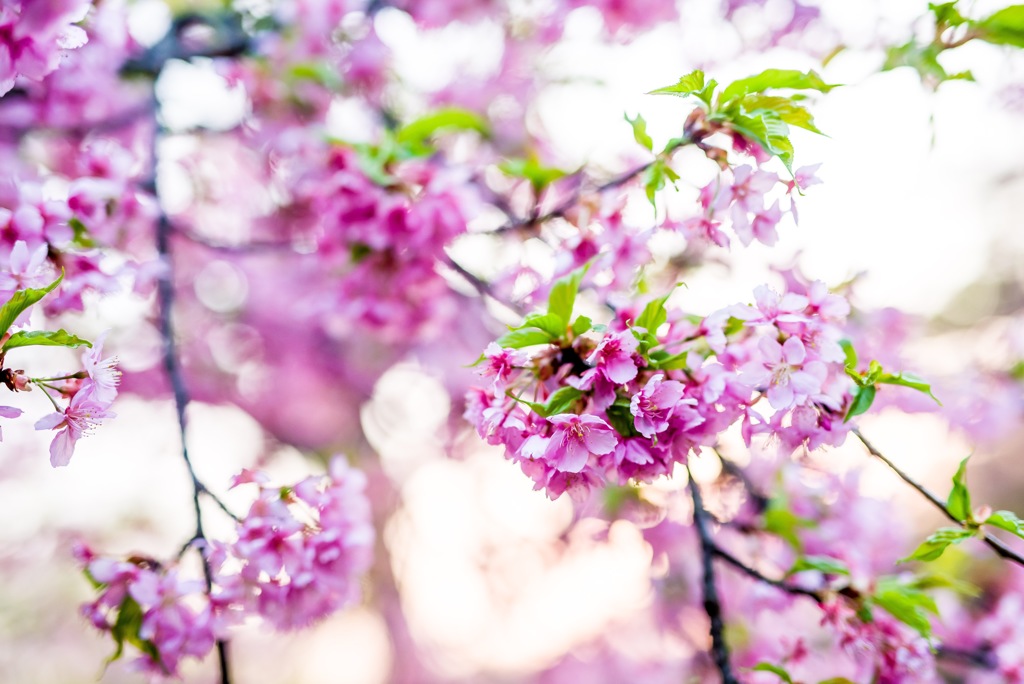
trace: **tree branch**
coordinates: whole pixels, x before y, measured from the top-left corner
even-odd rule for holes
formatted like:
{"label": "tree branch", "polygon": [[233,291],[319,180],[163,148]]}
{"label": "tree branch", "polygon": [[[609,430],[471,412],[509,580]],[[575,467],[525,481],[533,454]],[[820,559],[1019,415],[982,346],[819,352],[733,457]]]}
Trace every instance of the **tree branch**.
{"label": "tree branch", "polygon": [[688,469],[689,485],[694,505],[694,524],[700,537],[703,572],[703,600],[704,608],[710,620],[710,632],[712,639],[712,649],[711,654],[721,676],[722,684],[739,684],[732,671],[728,646],[724,637],[724,627],[721,611],[721,606],[716,589],[713,559],[716,554],[716,548],[709,529],[707,512],[704,506],[699,488]]}
{"label": "tree branch", "polygon": [[[863,435],[858,428],[853,428],[852,432],[861,442],[870,454],[882,461],[904,481],[922,495],[946,516],[949,520],[966,529],[967,525],[952,514],[945,503],[929,490],[912,478],[884,455],[870,442]],[[1005,559],[1024,566],[1024,557],[1016,552],[999,539],[988,533],[981,533],[980,539],[998,555]]]}
{"label": "tree branch", "polygon": [[[166,266],[166,270],[157,281],[157,293],[159,328],[163,344],[163,364],[170,383],[175,405],[182,457],[192,482],[192,500],[195,517],[195,532],[188,545],[198,544],[201,559],[207,595],[212,593],[212,571],[207,553],[200,501],[200,495],[205,492],[226,512],[237,520],[217,497],[213,495],[198,478],[188,451],[186,429],[186,410],[190,400],[178,356],[173,323],[174,289],[173,257],[170,244],[173,228],[169,217],[161,204],[156,180],[159,161],[159,142],[165,131],[160,122],[160,104],[154,90],[153,99],[154,129],[152,139],[151,155],[152,173],[152,190],[158,209],[156,232],[156,246],[159,257]],[[221,684],[231,684],[226,641],[219,639],[215,642],[218,659],[218,667]]]}

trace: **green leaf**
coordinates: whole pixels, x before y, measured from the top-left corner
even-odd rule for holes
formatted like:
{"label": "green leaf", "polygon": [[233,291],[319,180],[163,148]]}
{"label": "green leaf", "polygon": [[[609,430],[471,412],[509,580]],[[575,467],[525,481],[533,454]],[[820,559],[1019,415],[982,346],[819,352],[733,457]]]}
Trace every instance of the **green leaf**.
{"label": "green leaf", "polygon": [[750,95],[739,101],[739,106],[748,113],[765,112],[770,112],[787,124],[799,127],[818,134],[823,134],[813,123],[813,118],[809,111],[804,107],[795,103],[792,98],[762,95]]}
{"label": "green leaf", "polygon": [[993,526],[1008,531],[1020,537],[1024,538],[1024,521],[1017,517],[1013,512],[1005,510],[1000,510],[992,513],[982,524]]}
{"label": "green leaf", "polygon": [[941,52],[942,47],[933,43],[921,45],[911,41],[901,46],[893,46],[888,49],[882,70],[885,71],[904,66],[910,67],[917,71],[922,81],[936,86],[952,78],[938,61],[938,56]]}
{"label": "green leaf", "polygon": [[650,353],[649,360],[649,364],[651,368],[665,370],[677,370],[687,368],[688,351],[684,351],[676,354],[671,354],[661,350]]}
{"label": "green leaf", "polygon": [[580,315],[576,318],[571,327],[574,336],[579,336],[591,330],[593,323],[589,317]]}
{"label": "green leaf", "polygon": [[851,680],[844,677],[837,677],[833,678],[830,678],[826,680],[822,680],[819,684],[856,684]]}
{"label": "green leaf", "polygon": [[25,311],[55,289],[63,279],[64,274],[62,269],[61,275],[54,281],[44,288],[19,290],[15,292],[11,299],[0,308],[0,337],[7,333],[17,318]]}
{"label": "green leaf", "polygon": [[764,523],[765,531],[774,534],[787,541],[793,548],[799,550],[803,547],[797,533],[799,529],[814,527],[814,522],[800,517],[787,508],[788,504],[783,498],[775,498],[770,501],[764,516]]}
{"label": "green leaf", "polygon": [[922,591],[902,583],[897,578],[891,577],[880,578],[875,593],[871,596],[871,601],[888,612],[894,617],[917,631],[926,639],[930,637],[931,631],[931,625],[927,613],[938,614],[938,610],[933,599]]}
{"label": "green leaf", "polygon": [[550,184],[568,175],[566,171],[557,168],[542,166],[536,156],[531,156],[523,159],[510,159],[499,164],[498,168],[507,175],[528,180],[534,189],[535,194],[539,194]]}
{"label": "green leaf", "polygon": [[628,404],[614,403],[606,409],[605,413],[608,422],[622,437],[627,438],[639,436],[641,434],[635,429],[634,417],[631,412]]}
{"label": "green leaf", "polygon": [[2,348],[3,353],[15,348],[29,346],[58,346],[72,348],[83,346],[92,347],[91,342],[73,335],[62,329],[57,331],[20,331],[13,334],[4,344]]}
{"label": "green leaf", "polygon": [[906,561],[912,560],[931,561],[940,557],[949,546],[957,544],[976,535],[973,530],[957,527],[945,527],[938,530],[927,538],[912,554],[901,560]]}
{"label": "green leaf", "polygon": [[770,672],[776,675],[787,684],[793,684],[793,680],[791,676],[783,667],[766,662],[761,662],[751,668],[752,671]]}
{"label": "green leaf", "polygon": [[510,331],[495,341],[500,347],[517,349],[530,346],[544,344],[550,344],[552,340],[551,335],[547,332],[539,329],[529,328],[523,328]]}
{"label": "green leaf", "polygon": [[838,86],[835,84],[828,84],[813,70],[805,73],[797,70],[789,70],[769,69],[759,74],[735,81],[726,87],[719,98],[722,103],[753,93],[761,93],[770,89],[814,90],[825,93]]}
{"label": "green leaf", "polygon": [[942,404],[932,392],[930,384],[926,382],[922,379],[910,373],[902,372],[896,375],[888,374],[883,374],[878,377],[877,383],[889,384],[911,388],[926,394],[932,398],[935,402],[941,406]]}
{"label": "green leaf", "polygon": [[591,264],[587,264],[556,280],[551,289],[549,296],[548,313],[558,316],[564,321],[571,320],[575,302],[582,280]]}
{"label": "green leaf", "polygon": [[89,249],[97,246],[96,241],[91,238],[88,230],[84,223],[76,217],[72,217],[68,222],[68,226],[72,228],[73,234],[72,243],[77,247],[84,249]]}
{"label": "green leaf", "polygon": [[546,402],[542,403],[523,400],[510,395],[514,399],[518,402],[528,406],[536,413],[544,417],[547,417],[567,412],[576,402],[583,395],[581,391],[569,386],[563,386],[551,394]]}
{"label": "green leaf", "polygon": [[815,570],[824,574],[839,575],[849,575],[850,571],[844,563],[836,559],[824,556],[804,556],[797,559],[786,574],[787,577],[808,570]]}
{"label": "green leaf", "polygon": [[960,521],[966,521],[970,519],[972,513],[971,508],[971,500],[966,481],[966,468],[970,455],[962,460],[952,480],[953,486],[947,501],[947,508],[952,516]]}
{"label": "green leaf", "polygon": [[287,77],[294,81],[305,81],[318,84],[330,90],[340,90],[344,84],[336,68],[325,62],[302,62],[292,65],[286,72]]}
{"label": "green leaf", "polygon": [[647,94],[666,94],[679,96],[700,95],[706,86],[705,81],[705,75],[703,71],[696,70],[680,78],[677,84],[660,88],[651,91]]}
{"label": "green leaf", "polygon": [[1024,5],[1014,5],[1001,9],[988,17],[976,22],[973,27],[979,38],[989,43],[1019,47],[1024,47]]}
{"label": "green leaf", "polygon": [[634,137],[636,142],[650,151],[653,151],[653,140],[647,132],[647,124],[643,117],[638,114],[635,118],[631,119],[628,114],[624,114],[624,118],[632,127]]}
{"label": "green leaf", "polygon": [[841,339],[839,343],[845,355],[845,367],[848,369],[856,369],[858,361],[857,353],[850,340],[846,339]]}
{"label": "green leaf", "polygon": [[655,299],[647,303],[644,309],[633,324],[633,327],[644,329],[653,335],[656,335],[657,331],[667,320],[667,312],[665,306],[666,301],[671,295],[671,293]]}
{"label": "green leaf", "polygon": [[537,328],[544,331],[550,335],[552,339],[557,339],[565,335],[567,327],[566,320],[556,314],[548,313],[545,314],[534,313],[527,315],[523,323],[519,328]]}
{"label": "green leaf", "polygon": [[125,642],[129,643],[151,657],[155,663],[161,663],[160,654],[154,643],[149,640],[142,639],[139,635],[143,620],[144,614],[140,606],[130,595],[126,595],[119,606],[117,617],[114,624],[111,628],[111,635],[116,645],[116,650],[107,660],[108,664],[118,660],[123,654]]}
{"label": "green leaf", "polygon": [[958,0],[952,2],[938,3],[929,3],[928,8],[933,14],[937,25],[943,25],[949,27],[959,26],[968,21],[957,9]]}
{"label": "green leaf", "polygon": [[843,422],[848,422],[851,418],[864,413],[869,409],[872,404],[876,394],[876,390],[874,385],[858,386],[854,391],[854,398]]}
{"label": "green leaf", "polygon": [[454,107],[438,109],[413,121],[398,129],[396,139],[400,144],[407,145],[415,149],[425,147],[427,140],[437,133],[444,131],[475,131],[486,137],[491,133],[487,121],[477,114],[471,111]]}

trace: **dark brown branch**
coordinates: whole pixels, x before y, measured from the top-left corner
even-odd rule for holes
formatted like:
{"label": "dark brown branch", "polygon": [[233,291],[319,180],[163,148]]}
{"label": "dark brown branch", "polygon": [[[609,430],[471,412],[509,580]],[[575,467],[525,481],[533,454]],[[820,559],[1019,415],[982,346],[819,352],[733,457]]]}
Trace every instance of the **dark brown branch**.
{"label": "dark brown branch", "polygon": [[[939,510],[950,520],[961,527],[968,527],[965,523],[954,516],[948,508],[946,503],[903,471],[894,463],[883,454],[870,442],[865,438],[858,428],[854,428],[852,432],[861,442],[870,454],[874,456],[884,463],[904,481],[923,496]],[[980,539],[998,555],[1005,559],[1024,566],[1024,558],[999,539],[990,534],[981,533]]]}
{"label": "dark brown branch", "polygon": [[713,561],[716,554],[716,547],[710,532],[707,512],[704,506],[699,487],[690,474],[689,485],[694,505],[694,524],[700,538],[703,575],[703,604],[710,621],[710,632],[712,640],[711,655],[721,676],[722,684],[739,684],[732,670],[728,646],[724,636],[724,625],[721,612],[721,605],[715,584],[714,565]]}

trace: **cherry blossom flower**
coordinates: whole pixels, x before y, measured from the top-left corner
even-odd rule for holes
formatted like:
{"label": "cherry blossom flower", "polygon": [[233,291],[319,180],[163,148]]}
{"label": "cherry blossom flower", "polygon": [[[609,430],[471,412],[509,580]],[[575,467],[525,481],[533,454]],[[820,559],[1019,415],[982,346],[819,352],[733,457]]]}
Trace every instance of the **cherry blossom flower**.
{"label": "cherry blossom flower", "polygon": [[550,464],[559,471],[577,473],[583,470],[591,454],[602,455],[611,452],[615,447],[618,441],[614,430],[601,418],[591,415],[569,415],[552,416],[547,419],[555,428],[546,449],[545,456]]}
{"label": "cherry blossom flower", "polygon": [[38,420],[35,425],[35,430],[45,430],[50,429],[58,431],[50,444],[50,462],[53,467],[67,466],[72,456],[77,441],[104,420],[115,417],[115,414],[109,411],[109,403],[100,400],[96,394],[96,384],[88,379],[71,399],[64,411],[52,413]]}
{"label": "cherry blossom flower", "polygon": [[[642,390],[631,398],[630,410],[635,419],[636,429],[647,438],[652,438],[655,434],[663,431],[669,427],[668,419],[676,405],[681,401],[684,389],[682,383],[675,381],[665,381],[663,374],[659,373],[651,377]],[[692,405],[697,403],[693,400],[688,400]]]}

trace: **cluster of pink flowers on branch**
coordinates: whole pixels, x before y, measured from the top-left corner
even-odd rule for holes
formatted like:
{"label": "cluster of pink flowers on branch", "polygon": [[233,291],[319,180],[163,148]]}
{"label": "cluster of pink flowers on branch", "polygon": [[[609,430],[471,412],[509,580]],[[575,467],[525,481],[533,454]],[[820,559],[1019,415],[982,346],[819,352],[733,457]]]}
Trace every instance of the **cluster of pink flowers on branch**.
{"label": "cluster of pink flowers on branch", "polygon": [[188,576],[177,560],[168,564],[137,555],[122,559],[98,555],[80,544],[75,556],[98,593],[98,597],[81,608],[96,628],[109,633],[117,647],[111,661],[121,657],[126,643],[140,651],[135,665],[150,674],[175,677],[184,658],[204,659],[217,641],[229,638],[231,626],[250,616],[259,616],[278,629],[302,628],[360,600],[359,578],[371,564],[374,536],[363,473],[348,466],[342,457],[335,457],[326,476],[311,476],[290,486],[272,486],[264,472],[244,471],[235,478],[235,486],[256,484],[260,491],[248,514],[237,522],[237,539],[231,542],[194,538],[189,545],[195,545],[211,568],[211,582]]}
{"label": "cluster of pink flowers on branch", "polygon": [[488,347],[480,362],[481,375],[494,378],[490,386],[470,392],[466,416],[488,442],[505,446],[507,456],[553,498],[567,491],[577,499],[585,499],[591,490],[609,482],[648,481],[671,472],[703,446],[713,446],[722,432],[738,422],[748,443],[754,435],[769,435],[792,450],[801,445],[840,444],[846,436],[844,420],[853,400],[844,351],[839,343],[849,306],[841,296],[829,293],[821,282],[810,283],[806,292],[777,293],[765,285],[756,290],[754,305],[737,304],[700,318],[666,307],[667,296],[651,301],[631,321],[620,312],[610,326],[596,325],[583,316],[568,324],[584,268],[555,284],[546,313],[529,315],[522,324]]}

